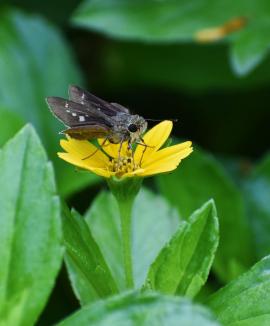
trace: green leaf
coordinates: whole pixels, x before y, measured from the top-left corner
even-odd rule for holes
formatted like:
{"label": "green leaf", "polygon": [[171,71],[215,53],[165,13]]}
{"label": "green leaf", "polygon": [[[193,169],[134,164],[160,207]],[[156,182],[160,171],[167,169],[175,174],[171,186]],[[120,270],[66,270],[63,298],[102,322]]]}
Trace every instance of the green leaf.
{"label": "green leaf", "polygon": [[218,243],[218,220],[215,205],[213,201],[209,201],[193,213],[187,221],[181,222],[178,230],[167,245],[163,248],[154,262],[150,267],[146,281],[145,287],[154,290],[169,294],[177,294],[190,297],[194,297],[205,283],[207,279],[211,266],[213,262]]}
{"label": "green leaf", "polygon": [[1,262],[0,269],[0,317],[4,325],[33,325],[44,307],[54,284],[62,259],[60,212],[59,198],[56,196],[53,169],[37,136],[32,127],[27,126],[5,145],[0,153],[0,183],[2,187],[0,199],[0,236],[1,240],[0,251]]}
{"label": "green leaf", "polygon": [[241,75],[246,74],[252,70],[265,56],[270,45],[270,40],[268,31],[270,26],[270,8],[269,3],[265,0],[257,0],[256,2],[247,0],[240,0],[236,2],[232,0],[219,0],[210,2],[206,0],[179,1],[175,0],[160,1],[146,0],[135,1],[130,0],[118,1],[120,0],[101,1],[85,0],[75,13],[73,19],[74,24],[98,31],[115,38],[161,43],[196,41],[196,36],[198,32],[204,29],[220,27],[239,17],[247,19],[247,24],[232,37],[228,37],[226,41],[231,44],[232,67],[237,74]]}
{"label": "green leaf", "polygon": [[[170,238],[177,228],[178,222],[178,218],[176,212],[160,197],[143,188],[135,200],[132,216],[132,242],[133,268],[135,284],[136,287],[141,287],[146,277],[148,268],[155,258],[160,250]],[[120,289],[125,289],[125,280],[123,266],[123,262],[120,227],[120,218],[117,204],[113,196],[106,192],[102,192],[95,200],[86,215],[86,220],[111,269]]]}
{"label": "green leaf", "polygon": [[117,287],[109,269],[83,217],[82,217],[74,210],[71,215],[67,209],[65,209],[63,215],[63,222],[64,242],[66,249],[65,259],[74,291],[81,303],[84,304],[93,301],[98,298],[103,298],[109,296],[118,292]]}
{"label": "green leaf", "polygon": [[[19,11],[2,9],[0,15],[0,37],[1,41],[0,52],[0,103],[23,119],[23,121],[30,122],[34,125],[51,157],[55,161],[60,161],[55,152],[60,150],[58,133],[63,129],[63,125],[56,119],[52,115],[45,102],[45,97],[50,96],[59,96],[66,97],[68,85],[73,83],[78,84],[82,84],[82,79],[76,66],[69,48],[58,30],[38,16],[22,14]],[[90,174],[79,174],[74,172],[74,168],[70,165],[62,163],[55,164],[57,182],[60,186],[61,192],[68,196],[73,190],[79,189],[87,184],[92,182],[93,178]]]}
{"label": "green leaf", "polygon": [[270,39],[268,31],[270,27],[270,5],[268,1],[262,0],[254,2],[250,1],[250,13],[248,14],[249,20],[247,25],[241,32],[236,35],[231,48],[231,58],[232,66],[235,72],[240,76],[245,75],[255,68],[268,54],[270,43]]}
{"label": "green leaf", "polygon": [[232,66],[236,74],[243,75],[251,71],[265,56],[270,44],[270,39],[268,31],[270,26],[270,6],[268,0],[258,0],[255,2],[251,0],[239,0],[236,2],[232,0],[219,0],[215,1],[201,0],[184,1],[170,0],[164,1],[142,0],[136,2],[132,1],[107,0],[103,1],[85,0],[74,14],[73,20],[73,24],[101,32],[111,37],[128,40],[135,40],[144,42],[167,43],[177,42],[186,43],[187,41],[196,42],[196,36],[199,31],[211,28],[222,27],[238,17],[247,19],[247,24],[242,28],[231,36],[225,40],[231,45]]}
{"label": "green leaf", "polygon": [[212,156],[208,155],[202,151],[196,149],[189,158],[184,160],[176,171],[171,174],[158,177],[158,184],[161,191],[170,202],[177,207],[181,217],[185,219],[198,207],[211,198],[214,199],[219,213],[220,231],[220,242],[214,265],[215,270],[223,281],[227,281],[242,273],[243,270],[250,266],[253,260],[253,253],[251,245],[251,238],[245,214],[243,199],[240,193],[221,165]]}
{"label": "green leaf", "polygon": [[252,227],[253,237],[255,240],[255,246],[257,257],[261,258],[270,253],[270,204],[269,197],[270,199],[270,155],[268,154],[255,168],[252,172],[250,178],[246,181],[244,189],[245,191],[245,198],[247,202],[250,220]]}
{"label": "green leaf", "polygon": [[[238,4],[230,0],[219,0],[214,2],[194,0],[190,2],[173,0],[162,1],[144,0],[131,1],[107,0],[103,1],[85,0],[74,14],[73,23],[80,26],[99,31],[109,36],[124,39],[129,39],[153,42],[172,42],[193,40],[196,32],[203,28],[215,26],[222,24],[233,17],[244,15],[242,1]],[[220,6],[223,6],[223,10],[220,10]]]}
{"label": "green leaf", "polygon": [[263,259],[255,265],[246,273],[220,290],[215,294],[211,296],[208,302],[209,305],[215,313],[218,319],[222,325],[239,326],[253,326],[255,325],[266,326],[270,324],[270,307],[269,303],[270,299],[270,256]]}
{"label": "green leaf", "polygon": [[16,113],[12,112],[9,111],[4,108],[0,107],[0,121],[2,121],[0,131],[0,147],[2,147],[10,138],[14,136],[16,132],[18,132],[20,128],[24,125],[23,119],[20,118]]}
{"label": "green leaf", "polygon": [[192,303],[186,299],[155,294],[140,294],[135,292],[125,294],[90,305],[84,307],[65,320],[59,323],[58,326],[69,326],[78,325],[82,326],[91,325],[108,325],[112,326],[125,325],[133,326],[154,325],[160,326],[164,325],[169,326],[184,325],[217,326],[220,324],[215,321],[210,312],[204,307]]}
{"label": "green leaf", "polygon": [[0,98],[1,103],[6,105],[9,109],[19,114],[27,121],[32,122],[37,129],[48,149],[55,148],[57,141],[57,133],[62,127],[60,123],[52,116],[45,102],[45,96],[56,95],[63,96],[67,95],[67,87],[69,83],[76,83],[82,81],[76,68],[68,48],[59,32],[45,21],[37,16],[23,14],[18,11],[12,10],[2,10],[0,17],[1,34],[2,45],[0,49],[0,67],[1,71],[0,80],[1,89]]}
{"label": "green leaf", "polygon": [[74,10],[76,6],[78,6],[79,0],[69,0],[68,2],[65,0],[57,0],[58,7],[62,10],[55,10],[55,4],[54,0],[46,0],[46,2],[41,1],[25,0],[24,1],[18,0],[12,0],[10,1],[5,1],[6,3],[10,2],[14,6],[22,8],[25,12],[33,12],[38,13],[44,16],[50,20],[60,25],[66,26],[68,20],[71,14]]}

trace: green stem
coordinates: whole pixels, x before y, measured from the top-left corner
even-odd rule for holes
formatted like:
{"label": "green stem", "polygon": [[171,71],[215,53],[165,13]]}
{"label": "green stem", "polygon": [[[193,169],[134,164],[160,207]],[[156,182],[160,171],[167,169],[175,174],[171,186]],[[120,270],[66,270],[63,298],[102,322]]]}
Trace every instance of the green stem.
{"label": "green stem", "polygon": [[134,288],[133,274],[132,251],[132,240],[131,236],[132,234],[132,230],[131,226],[132,222],[131,215],[132,211],[133,201],[128,201],[126,202],[118,202],[120,214],[121,222],[122,244],[123,255],[125,272],[126,283],[126,287],[129,288]]}
{"label": "green stem", "polygon": [[142,178],[133,178],[128,178],[122,179],[112,178],[108,180],[108,184],[112,192],[118,203],[121,221],[122,246],[125,272],[126,286],[128,288],[134,288],[133,274],[132,253],[132,209],[135,198],[139,191],[142,182]]}

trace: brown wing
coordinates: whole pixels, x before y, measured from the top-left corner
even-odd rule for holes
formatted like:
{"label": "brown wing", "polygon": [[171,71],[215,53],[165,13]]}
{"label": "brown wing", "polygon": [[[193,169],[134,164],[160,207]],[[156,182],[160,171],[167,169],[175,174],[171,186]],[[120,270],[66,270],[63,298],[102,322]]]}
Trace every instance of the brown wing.
{"label": "brown wing", "polygon": [[90,140],[96,138],[104,138],[109,135],[110,129],[100,125],[86,125],[84,126],[79,126],[70,128],[62,131],[61,133],[67,134],[71,137],[80,140]]}
{"label": "brown wing", "polygon": [[70,85],[69,88],[69,96],[71,100],[87,107],[94,108],[99,110],[103,113],[108,116],[114,116],[118,114],[119,113],[129,113],[129,110],[123,106],[119,104],[115,103],[110,103],[103,100],[76,85]]}
{"label": "brown wing", "polygon": [[49,107],[54,115],[63,123],[70,128],[79,126],[90,125],[95,125],[100,124],[105,126],[111,127],[111,118],[106,116],[105,114],[93,107],[88,106],[88,107],[78,103],[61,98],[57,97],[47,97],[46,100]]}

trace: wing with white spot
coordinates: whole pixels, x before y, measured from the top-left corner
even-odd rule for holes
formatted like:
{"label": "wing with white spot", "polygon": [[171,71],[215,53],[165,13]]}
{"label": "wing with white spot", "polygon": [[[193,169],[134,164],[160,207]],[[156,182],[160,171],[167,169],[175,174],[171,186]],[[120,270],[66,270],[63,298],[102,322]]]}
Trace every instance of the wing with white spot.
{"label": "wing with white spot", "polygon": [[100,125],[106,128],[112,127],[110,120],[105,114],[95,109],[96,108],[87,107],[81,104],[58,97],[47,97],[46,100],[50,109],[55,116],[63,123],[67,126],[71,128],[78,126],[89,125]]}

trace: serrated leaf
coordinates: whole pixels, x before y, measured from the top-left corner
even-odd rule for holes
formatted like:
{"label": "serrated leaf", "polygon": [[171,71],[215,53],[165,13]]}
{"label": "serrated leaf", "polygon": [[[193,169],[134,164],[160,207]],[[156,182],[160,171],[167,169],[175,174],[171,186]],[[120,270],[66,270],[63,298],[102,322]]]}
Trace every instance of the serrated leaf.
{"label": "serrated leaf", "polygon": [[215,206],[213,201],[209,201],[193,213],[187,221],[181,222],[178,230],[173,236],[169,243],[163,248],[150,268],[146,280],[145,287],[154,290],[169,294],[176,294],[186,296],[192,298],[198,293],[206,281],[214,258],[218,243],[218,220]]}
{"label": "serrated leaf", "polygon": [[[178,222],[177,213],[160,197],[143,188],[135,200],[132,216],[132,249],[135,286],[140,288],[146,277],[148,268],[160,250],[173,234],[177,228]],[[86,215],[86,220],[110,267],[114,276],[118,283],[120,289],[125,289],[125,279],[124,275],[120,226],[120,218],[117,203],[111,194],[104,192],[99,195],[95,200]]]}
{"label": "serrated leaf", "polygon": [[0,153],[0,182],[2,186],[0,200],[0,236],[1,240],[0,249],[1,264],[0,269],[0,316],[4,325],[11,325],[16,319],[16,325],[33,325],[43,308],[54,285],[55,279],[60,267],[62,256],[60,219],[60,204],[55,192],[55,185],[52,167],[38,138],[32,127],[27,126],[5,145]]}
{"label": "serrated leaf", "polygon": [[117,293],[118,291],[117,287],[109,269],[83,217],[82,217],[74,210],[71,215],[66,208],[63,213],[63,222],[64,242],[66,249],[65,259],[72,284],[75,293],[82,304],[88,303],[98,298],[103,298]]}
{"label": "serrated leaf", "polygon": [[253,170],[250,177],[246,180],[244,188],[245,194],[245,198],[247,202],[248,209],[255,244],[256,253],[258,258],[261,258],[270,253],[270,204],[269,197],[270,199],[270,156],[268,153],[262,160]]}
{"label": "serrated leaf", "polygon": [[60,149],[58,132],[63,129],[63,125],[53,117],[45,102],[45,97],[50,96],[59,96],[66,97],[68,85],[73,83],[78,84],[82,84],[82,79],[74,61],[72,57],[71,51],[60,32],[50,24],[40,17],[35,15],[28,15],[15,10],[2,9],[0,15],[0,37],[1,41],[0,52],[0,103],[7,109],[21,117],[23,121],[30,122],[34,125],[51,157],[56,164],[56,177],[60,189],[63,194],[68,195],[75,189],[76,190],[96,180],[93,175],[76,173],[73,167],[67,164],[60,163],[56,153]]}
{"label": "serrated leaf", "polygon": [[245,214],[244,203],[241,194],[223,168],[213,157],[197,149],[196,149],[188,159],[182,162],[180,167],[172,174],[158,177],[158,184],[160,189],[163,194],[171,203],[177,207],[181,217],[186,219],[195,209],[211,198],[214,199],[219,213],[220,231],[220,241],[214,265],[215,270],[223,281],[228,281],[241,274],[243,270],[250,266],[254,258],[251,243],[251,237],[250,232]]}
{"label": "serrated leaf", "polygon": [[91,325],[99,326],[104,325],[116,326],[121,325],[137,326],[138,325],[142,326],[155,325],[160,326],[164,325],[169,326],[183,325],[188,326],[194,325],[207,326],[218,326],[219,324],[207,309],[201,306],[192,303],[186,299],[167,296],[163,296],[156,294],[140,294],[135,292],[125,294],[99,302],[95,304],[86,306],[58,324],[58,326],[69,326],[78,325],[82,326]]}
{"label": "serrated leaf", "polygon": [[247,272],[236,280],[231,282],[226,286],[210,297],[208,304],[215,313],[218,319],[222,325],[239,326],[253,326],[255,325],[266,326],[270,324],[270,307],[269,303],[270,299],[270,256],[266,257],[256,264]]}

